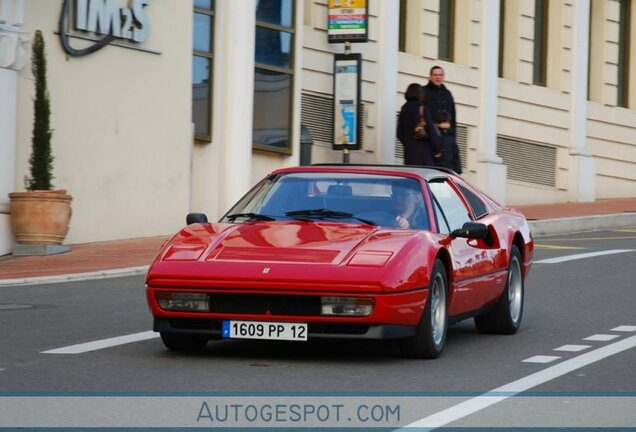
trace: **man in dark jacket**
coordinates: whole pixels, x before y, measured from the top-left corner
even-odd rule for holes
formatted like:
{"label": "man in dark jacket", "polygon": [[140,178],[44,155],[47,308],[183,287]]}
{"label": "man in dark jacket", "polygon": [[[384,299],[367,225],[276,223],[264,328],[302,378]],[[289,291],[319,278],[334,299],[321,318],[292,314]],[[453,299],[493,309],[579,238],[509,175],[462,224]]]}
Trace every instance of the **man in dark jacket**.
{"label": "man in dark jacket", "polygon": [[457,127],[455,104],[452,94],[444,84],[444,71],[442,67],[435,65],[430,70],[428,84],[424,86],[425,94],[424,103],[433,116],[434,121],[438,127],[442,135],[442,157],[437,160],[437,164],[444,167],[452,169],[461,175],[462,167],[458,146],[456,140],[456,125]]}

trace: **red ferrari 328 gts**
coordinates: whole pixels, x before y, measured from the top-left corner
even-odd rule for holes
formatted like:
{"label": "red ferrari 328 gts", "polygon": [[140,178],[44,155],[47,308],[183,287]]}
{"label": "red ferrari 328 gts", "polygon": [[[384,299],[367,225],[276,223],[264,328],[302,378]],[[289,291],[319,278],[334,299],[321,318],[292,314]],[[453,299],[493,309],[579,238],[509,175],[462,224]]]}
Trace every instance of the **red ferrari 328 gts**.
{"label": "red ferrari 328 gts", "polygon": [[212,339],[259,339],[305,341],[314,338],[397,339],[405,357],[435,358],[444,350],[448,324],[473,317],[479,332],[513,334],[518,330],[523,316],[524,283],[533,259],[533,242],[528,223],[519,211],[502,207],[449,170],[402,166],[316,165],[275,170],[249,191],[218,223],[208,223],[206,215],[194,212],[187,216],[187,226],[166,243],[146,274],[147,297],[154,319],[154,330],[159,332],[166,347],[175,350],[201,349]]}

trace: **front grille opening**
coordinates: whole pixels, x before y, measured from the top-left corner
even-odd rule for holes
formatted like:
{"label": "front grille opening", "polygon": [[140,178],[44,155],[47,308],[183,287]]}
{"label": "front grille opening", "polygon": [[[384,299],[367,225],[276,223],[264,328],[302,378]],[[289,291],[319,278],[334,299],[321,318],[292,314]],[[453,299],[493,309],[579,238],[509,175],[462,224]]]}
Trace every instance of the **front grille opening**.
{"label": "front grille opening", "polygon": [[218,320],[210,319],[202,319],[180,318],[173,318],[168,321],[171,328],[180,329],[212,330],[216,330],[221,331],[222,327],[222,322]]}
{"label": "front grille opening", "polygon": [[210,310],[215,313],[248,314],[256,315],[305,316],[319,316],[321,311],[321,301],[319,296],[270,295],[244,294],[223,294],[210,294]]}
{"label": "front grille opening", "polygon": [[308,323],[308,332],[311,334],[337,334],[360,335],[366,334],[370,327],[368,324],[348,323]]}

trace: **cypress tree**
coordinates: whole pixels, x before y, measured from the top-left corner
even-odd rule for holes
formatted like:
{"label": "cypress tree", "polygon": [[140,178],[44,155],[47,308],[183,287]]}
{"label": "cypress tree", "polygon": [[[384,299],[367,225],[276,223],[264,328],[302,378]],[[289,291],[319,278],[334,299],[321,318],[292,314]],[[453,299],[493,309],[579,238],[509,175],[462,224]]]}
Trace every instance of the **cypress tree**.
{"label": "cypress tree", "polygon": [[29,160],[31,177],[26,179],[26,189],[30,191],[37,190],[52,190],[52,182],[53,157],[51,153],[51,143],[52,131],[50,127],[50,102],[47,88],[46,69],[45,45],[41,30],[37,30],[32,45],[31,68],[35,81],[34,116],[32,138],[32,152]]}

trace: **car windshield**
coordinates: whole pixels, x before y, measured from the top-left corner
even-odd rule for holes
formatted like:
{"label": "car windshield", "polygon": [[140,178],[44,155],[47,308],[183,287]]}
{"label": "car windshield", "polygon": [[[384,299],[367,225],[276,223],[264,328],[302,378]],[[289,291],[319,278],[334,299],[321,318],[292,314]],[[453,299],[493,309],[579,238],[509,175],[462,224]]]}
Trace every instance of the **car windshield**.
{"label": "car windshield", "polygon": [[361,224],[368,224],[394,228],[429,229],[428,216],[425,208],[422,189],[418,180],[406,177],[383,175],[348,173],[288,173],[268,177],[254,188],[244,197],[222,218],[221,222],[237,222],[273,220],[334,221]]}

